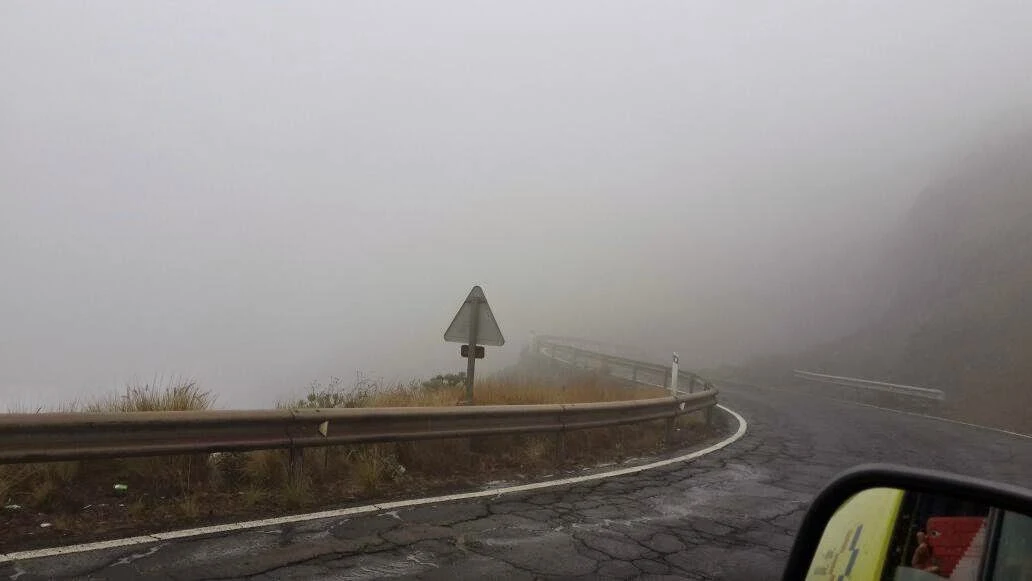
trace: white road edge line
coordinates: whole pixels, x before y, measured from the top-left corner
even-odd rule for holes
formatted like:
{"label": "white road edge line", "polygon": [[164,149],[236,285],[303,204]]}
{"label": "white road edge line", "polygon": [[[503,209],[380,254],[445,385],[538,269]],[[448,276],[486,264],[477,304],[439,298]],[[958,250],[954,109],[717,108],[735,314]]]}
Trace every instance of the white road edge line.
{"label": "white road edge line", "polygon": [[917,417],[979,429],[1027,439],[1032,439],[1032,435],[1010,431],[998,428],[971,423],[943,417],[899,410],[858,402],[846,402],[857,406],[871,408],[903,415]]}
{"label": "white road edge line", "polygon": [[696,459],[727,447],[742,438],[746,433],[748,426],[746,420],[736,412],[718,403],[719,408],[731,415],[738,423],[738,430],[726,439],[705,448],[680,456],[637,466],[619,469],[600,473],[479,491],[368,505],[311,513],[159,533],[113,540],[67,546],[0,554],[0,563],[10,562],[114,548],[242,530],[329,518],[371,513],[400,508],[487,497],[580,483],[642,472]]}

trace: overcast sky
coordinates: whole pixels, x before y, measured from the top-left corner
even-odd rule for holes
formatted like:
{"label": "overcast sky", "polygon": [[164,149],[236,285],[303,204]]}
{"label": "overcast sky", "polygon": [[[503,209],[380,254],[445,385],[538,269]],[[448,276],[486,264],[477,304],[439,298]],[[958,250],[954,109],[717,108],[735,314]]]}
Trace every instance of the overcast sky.
{"label": "overcast sky", "polygon": [[1026,117],[1032,98],[1032,7],[1023,2],[597,2],[30,2],[0,3],[0,405],[54,403],[114,389],[131,378],[182,373],[215,390],[223,406],[259,407],[332,375],[405,379],[464,369],[457,347],[440,336],[472,284],[482,284],[509,344],[488,350],[487,370],[513,363],[531,330],[617,341],[662,353],[678,349],[689,366],[713,365],[819,338],[848,325],[850,300],[884,240],[947,156],[993,120]]}

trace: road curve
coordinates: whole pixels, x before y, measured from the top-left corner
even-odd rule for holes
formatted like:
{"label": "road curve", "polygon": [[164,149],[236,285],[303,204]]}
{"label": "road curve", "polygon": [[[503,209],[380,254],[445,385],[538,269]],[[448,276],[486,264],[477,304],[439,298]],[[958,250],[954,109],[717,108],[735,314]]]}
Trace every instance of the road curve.
{"label": "road curve", "polygon": [[388,577],[530,579],[546,577],[621,578],[776,579],[808,501],[827,480],[846,467],[866,462],[888,462],[940,468],[1022,485],[1032,484],[1032,440],[968,426],[768,389],[722,386],[721,400],[747,418],[750,432],[729,447],[692,462],[599,481],[490,498],[415,507],[354,518],[325,519],[276,528],[250,530],[213,538],[187,539],[0,565],[0,576],[25,580],[69,576],[96,579],[160,578],[165,579],[368,579]]}

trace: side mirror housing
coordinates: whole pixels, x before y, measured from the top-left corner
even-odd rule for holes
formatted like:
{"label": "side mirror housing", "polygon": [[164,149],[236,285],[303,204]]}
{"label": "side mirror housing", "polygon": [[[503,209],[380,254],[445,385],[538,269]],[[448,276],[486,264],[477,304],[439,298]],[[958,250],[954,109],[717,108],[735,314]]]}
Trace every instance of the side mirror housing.
{"label": "side mirror housing", "polygon": [[816,496],[800,527],[782,578],[787,580],[920,581],[948,578],[975,581],[1032,579],[1032,490],[943,472],[877,464],[857,467],[838,476]]}

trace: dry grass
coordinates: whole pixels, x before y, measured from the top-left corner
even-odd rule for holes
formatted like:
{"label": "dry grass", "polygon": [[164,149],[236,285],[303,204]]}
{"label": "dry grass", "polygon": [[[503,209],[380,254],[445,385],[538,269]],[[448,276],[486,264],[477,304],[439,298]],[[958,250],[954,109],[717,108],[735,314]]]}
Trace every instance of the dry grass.
{"label": "dry grass", "polygon": [[95,400],[85,405],[84,412],[136,412],[159,411],[189,411],[210,409],[214,404],[216,399],[212,392],[201,389],[194,381],[178,377],[167,378],[159,378],[147,383],[134,382],[127,385],[123,393],[113,394]]}
{"label": "dry grass", "polygon": [[60,498],[60,491],[75,479],[79,472],[80,466],[79,462],[57,462],[49,463],[18,465],[0,465],[0,505],[12,504],[23,504],[42,510],[51,509]]}
{"label": "dry grass", "polygon": [[[86,486],[109,493],[115,483],[129,484],[130,489],[149,490],[158,495],[181,496],[203,485],[210,472],[206,455],[178,456],[0,466],[0,504],[24,504],[45,512],[56,508],[61,504],[68,504],[66,490],[73,485]],[[210,408],[215,400],[212,392],[201,389],[194,381],[174,377],[166,380],[157,380],[147,383],[131,383],[125,386],[124,392],[113,394],[82,405],[78,403],[61,407],[60,411],[108,412],[165,411],[201,410]]]}
{"label": "dry grass", "polygon": [[144,519],[150,509],[146,501],[142,498],[137,498],[127,505],[127,511],[132,520],[137,521]]}
{"label": "dry grass", "polygon": [[[126,459],[105,463],[97,463],[97,467],[112,466],[115,476],[110,485],[117,483],[127,483],[131,488],[151,490],[158,494],[174,497],[182,497],[190,494],[193,490],[204,487],[211,477],[207,454]],[[122,393],[95,400],[86,406],[86,411],[115,413],[122,412],[189,411],[210,409],[216,400],[212,392],[200,388],[194,381],[177,377],[156,379],[148,383],[129,383]]]}
{"label": "dry grass", "polygon": [[243,473],[243,478],[251,485],[271,487],[279,487],[287,481],[287,468],[288,458],[286,452],[279,450],[264,450],[246,454],[247,459]]}
{"label": "dry grass", "polygon": [[269,501],[271,494],[270,489],[252,485],[239,492],[242,501],[246,507],[254,507],[259,506]]}
{"label": "dry grass", "polygon": [[191,520],[195,519],[202,514],[202,501],[197,495],[191,494],[179,498],[176,503],[175,508],[178,515],[186,519]]}
{"label": "dry grass", "polygon": [[28,492],[27,504],[32,507],[40,511],[47,512],[54,508],[59,499],[59,485],[52,480],[47,479],[41,481]]}
{"label": "dry grass", "polygon": [[550,384],[528,378],[513,378],[502,380],[488,380],[476,386],[475,395],[475,403],[479,405],[554,404],[565,403],[608,402],[663,397],[670,395],[666,389],[655,387],[637,387],[632,389],[608,379],[593,375],[585,375]]}
{"label": "dry grass", "polygon": [[[657,387],[638,387],[631,389],[620,383],[592,374],[585,374],[562,379],[543,379],[531,376],[513,374],[479,381],[474,390],[474,405],[525,405],[621,401],[667,396],[667,390]],[[318,383],[311,384],[306,397],[289,402],[281,402],[278,407],[291,408],[415,407],[438,407],[458,405],[465,400],[464,374],[436,377],[423,383],[399,384],[391,385],[360,376],[353,386],[345,386],[340,378],[334,377],[325,385]]]}

